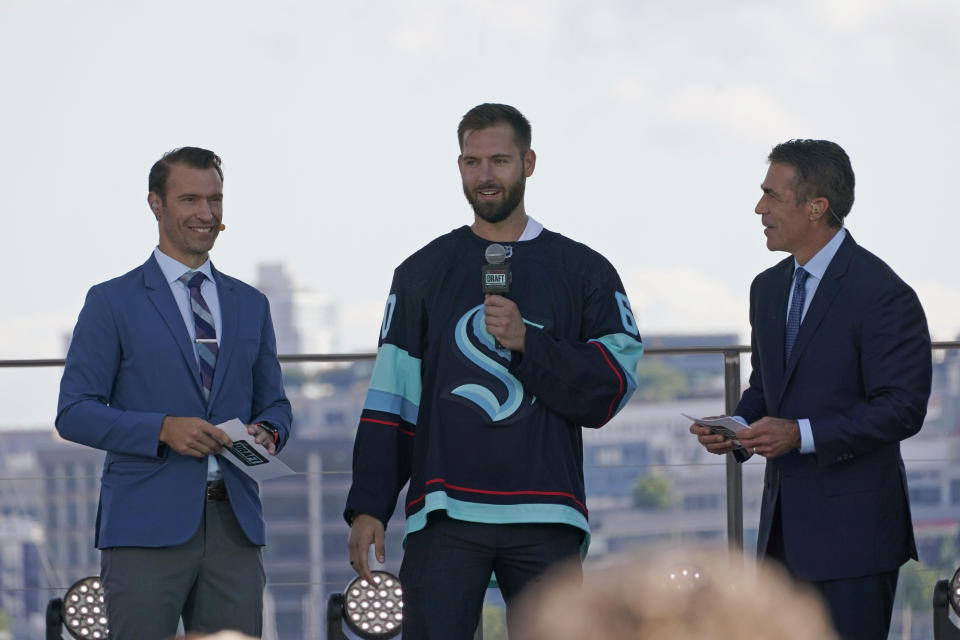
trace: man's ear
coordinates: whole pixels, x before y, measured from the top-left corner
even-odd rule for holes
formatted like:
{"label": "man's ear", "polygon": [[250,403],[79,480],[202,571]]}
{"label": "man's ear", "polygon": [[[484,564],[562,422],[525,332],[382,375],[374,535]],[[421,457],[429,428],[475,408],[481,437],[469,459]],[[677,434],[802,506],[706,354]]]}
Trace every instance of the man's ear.
{"label": "man's ear", "polygon": [[822,218],[826,214],[829,209],[829,200],[823,196],[814,198],[809,202],[810,212],[810,217],[811,221],[818,220]]}
{"label": "man's ear", "polygon": [[147,199],[148,205],[156,218],[159,219],[160,211],[161,205],[162,207],[162,202],[158,194],[150,192]]}
{"label": "man's ear", "polygon": [[526,151],[523,157],[524,167],[524,173],[525,177],[530,177],[533,173],[535,168],[536,160],[536,156],[535,152],[531,149]]}

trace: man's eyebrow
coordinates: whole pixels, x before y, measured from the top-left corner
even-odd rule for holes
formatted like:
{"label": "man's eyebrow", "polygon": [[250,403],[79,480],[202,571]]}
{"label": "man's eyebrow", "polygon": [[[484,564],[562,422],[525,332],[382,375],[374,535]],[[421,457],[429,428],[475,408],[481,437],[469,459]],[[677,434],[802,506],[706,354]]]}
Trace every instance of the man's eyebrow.
{"label": "man's eyebrow", "polygon": [[223,199],[223,192],[218,192],[207,195],[196,193],[189,192],[176,195],[177,199],[193,198],[216,199]]}
{"label": "man's eyebrow", "polygon": [[[489,156],[484,156],[491,158],[509,158],[514,157],[509,153],[496,153]],[[470,159],[474,160],[480,158],[480,156],[469,154],[462,154],[462,159]]]}

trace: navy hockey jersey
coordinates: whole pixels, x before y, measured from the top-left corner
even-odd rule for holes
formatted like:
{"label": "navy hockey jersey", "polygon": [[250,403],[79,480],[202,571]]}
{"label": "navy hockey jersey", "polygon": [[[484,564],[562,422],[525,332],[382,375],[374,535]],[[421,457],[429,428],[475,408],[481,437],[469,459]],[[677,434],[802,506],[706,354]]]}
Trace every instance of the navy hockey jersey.
{"label": "navy hockey jersey", "polygon": [[428,512],[445,509],[451,518],[484,523],[563,523],[582,529],[589,541],[588,511],[585,500],[581,427],[601,427],[626,403],[636,387],[636,366],[643,349],[635,320],[617,272],[600,254],[559,234],[544,230],[533,240],[507,244],[513,281],[508,297],[516,303],[527,326],[525,352],[512,352],[499,347],[485,328],[481,268],[489,243],[464,226],[436,239],[397,267],[383,318],[377,358],[359,424],[353,455],[353,480],[344,515],[349,523],[355,514],[367,513],[387,524],[403,485],[410,480],[405,502],[406,536],[424,527]]}

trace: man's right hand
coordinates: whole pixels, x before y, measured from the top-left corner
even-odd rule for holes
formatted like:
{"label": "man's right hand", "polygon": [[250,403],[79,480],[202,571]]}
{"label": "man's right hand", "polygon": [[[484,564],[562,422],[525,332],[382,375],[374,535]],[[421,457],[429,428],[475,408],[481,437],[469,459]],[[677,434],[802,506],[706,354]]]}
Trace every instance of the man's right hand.
{"label": "man's right hand", "polygon": [[689,429],[692,434],[696,435],[700,444],[710,452],[715,454],[722,455],[734,450],[739,446],[732,440],[713,432],[710,428],[696,423],[692,423]]}
{"label": "man's right hand", "polygon": [[380,564],[385,563],[385,532],[383,523],[375,517],[365,514],[359,514],[354,517],[349,534],[348,545],[350,564],[357,574],[372,582],[372,576],[369,566],[368,558],[370,545],[373,544],[377,560]]}
{"label": "man's right hand", "polygon": [[159,437],[160,442],[166,444],[179,454],[198,458],[221,453],[224,447],[232,446],[232,439],[221,429],[202,419],[194,417],[178,417],[166,416],[162,422]]}

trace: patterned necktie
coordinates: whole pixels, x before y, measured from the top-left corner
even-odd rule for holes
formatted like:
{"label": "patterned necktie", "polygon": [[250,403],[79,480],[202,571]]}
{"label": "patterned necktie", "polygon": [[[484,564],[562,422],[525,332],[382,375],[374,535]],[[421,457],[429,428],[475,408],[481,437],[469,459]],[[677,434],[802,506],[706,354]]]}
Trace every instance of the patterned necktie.
{"label": "patterned necktie", "polygon": [[208,306],[201,293],[201,286],[206,276],[201,272],[187,272],[178,279],[189,288],[190,304],[194,318],[196,335],[195,346],[199,361],[200,374],[205,401],[209,399],[219,349],[216,338],[216,332],[212,315]]}
{"label": "patterned necktie", "polygon": [[785,362],[789,360],[794,343],[799,331],[806,295],[805,282],[809,273],[799,266],[795,273],[795,285],[793,291],[791,305],[787,320],[785,338]]}

